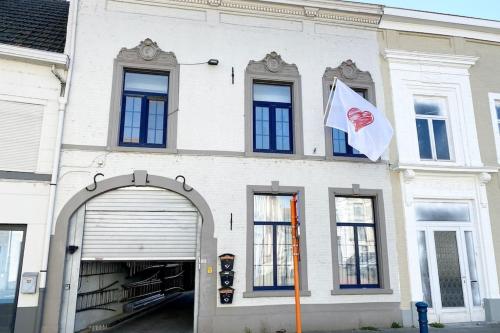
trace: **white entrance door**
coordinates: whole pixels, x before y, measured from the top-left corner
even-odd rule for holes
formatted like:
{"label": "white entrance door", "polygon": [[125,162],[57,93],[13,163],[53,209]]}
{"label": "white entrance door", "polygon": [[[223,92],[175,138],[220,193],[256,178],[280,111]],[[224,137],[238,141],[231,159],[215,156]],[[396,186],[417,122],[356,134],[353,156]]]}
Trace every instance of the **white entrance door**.
{"label": "white entrance door", "polygon": [[428,222],[420,225],[418,229],[418,237],[423,296],[430,306],[430,319],[445,323],[455,322],[478,321],[484,320],[484,312],[481,301],[481,281],[477,257],[477,248],[472,226],[463,226],[463,223],[454,223],[443,226],[441,222]]}

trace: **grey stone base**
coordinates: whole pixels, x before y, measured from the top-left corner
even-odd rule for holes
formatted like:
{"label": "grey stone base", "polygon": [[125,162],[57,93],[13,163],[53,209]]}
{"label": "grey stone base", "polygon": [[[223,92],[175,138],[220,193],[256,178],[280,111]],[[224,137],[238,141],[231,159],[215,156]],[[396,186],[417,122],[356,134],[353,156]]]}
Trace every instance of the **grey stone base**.
{"label": "grey stone base", "polygon": [[[304,331],[323,331],[358,328],[365,326],[372,326],[381,328],[390,326],[392,322],[402,323],[400,307],[399,303],[389,303],[325,304],[308,304],[302,305],[302,327]],[[281,329],[285,329],[289,332],[295,332],[295,314],[294,305],[275,305],[269,306],[229,307],[217,308],[216,315],[213,319],[213,332],[222,333],[230,333],[245,332],[245,327],[255,333],[273,333]]]}
{"label": "grey stone base", "polygon": [[484,299],[485,318],[486,322],[500,322],[500,299]]}
{"label": "grey stone base", "polygon": [[411,327],[415,325],[415,317],[413,309],[412,308],[410,309],[401,309],[402,323],[404,327]]}
{"label": "grey stone base", "polygon": [[34,306],[36,307],[18,307],[16,311],[16,316],[14,333],[36,333],[37,329],[36,326],[39,308],[40,307]]}

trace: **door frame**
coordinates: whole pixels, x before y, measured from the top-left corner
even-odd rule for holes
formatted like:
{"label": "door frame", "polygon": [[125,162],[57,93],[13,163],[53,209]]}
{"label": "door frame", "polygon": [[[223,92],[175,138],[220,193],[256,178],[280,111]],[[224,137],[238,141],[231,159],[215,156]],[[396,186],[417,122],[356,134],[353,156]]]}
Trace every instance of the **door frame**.
{"label": "door frame", "polygon": [[[474,220],[471,213],[471,221],[466,222],[432,221],[420,221],[416,222],[416,232],[424,231],[427,251],[428,267],[430,278],[430,285],[432,297],[433,307],[429,309],[429,313],[431,320],[435,318],[439,322],[482,321],[485,315],[482,305],[478,307],[473,305],[470,275],[468,264],[468,257],[464,235],[466,231],[472,232],[473,242],[476,261],[476,268],[478,275],[480,295],[483,298],[485,291],[485,282],[483,272],[483,267],[478,244],[478,236],[474,226]],[[434,233],[437,231],[451,231],[455,232],[462,285],[464,301],[464,307],[450,308],[442,308],[441,293],[439,282],[439,275],[435,248]],[[457,320],[449,318],[454,315],[467,317],[457,317]]]}
{"label": "door frame", "polygon": [[22,231],[23,235],[21,244],[19,264],[17,275],[16,289],[15,293],[14,302],[14,307],[15,309],[13,317],[14,330],[15,332],[16,320],[17,316],[18,302],[20,291],[20,286],[23,268],[24,252],[26,243],[27,225],[25,224],[0,224],[0,232],[5,230],[10,231]]}

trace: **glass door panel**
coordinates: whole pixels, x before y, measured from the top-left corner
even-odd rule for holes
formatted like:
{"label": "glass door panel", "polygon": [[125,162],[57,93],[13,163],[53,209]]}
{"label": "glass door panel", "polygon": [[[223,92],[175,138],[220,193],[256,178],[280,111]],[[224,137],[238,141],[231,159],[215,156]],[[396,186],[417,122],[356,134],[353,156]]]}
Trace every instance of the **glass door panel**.
{"label": "glass door panel", "polygon": [[435,244],[436,260],[438,271],[438,276],[441,295],[441,304],[443,308],[452,308],[463,307],[465,306],[463,289],[462,284],[462,277],[459,258],[459,254],[456,233],[455,231],[435,231],[434,234]]}
{"label": "glass door panel", "polygon": [[22,256],[23,246],[23,240],[24,232],[21,230],[10,230],[0,229],[0,333],[9,333],[13,332],[14,328],[15,315],[17,306],[17,294],[19,279],[19,273]]}

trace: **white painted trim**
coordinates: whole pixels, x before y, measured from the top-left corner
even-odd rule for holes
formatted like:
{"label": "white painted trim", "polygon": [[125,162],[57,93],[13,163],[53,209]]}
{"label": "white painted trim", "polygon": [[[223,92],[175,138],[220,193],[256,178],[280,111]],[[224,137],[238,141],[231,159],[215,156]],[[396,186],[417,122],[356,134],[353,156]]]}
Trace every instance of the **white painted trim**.
{"label": "white painted trim", "polygon": [[470,174],[479,173],[495,173],[499,172],[498,168],[486,167],[457,167],[435,166],[429,166],[409,164],[401,164],[399,165],[395,165],[391,167],[391,170],[396,171],[412,170],[416,170],[426,172],[442,172],[451,173],[449,172],[458,173],[466,173]]}
{"label": "white painted trim", "polygon": [[378,28],[383,29],[443,35],[461,37],[487,41],[500,42],[500,21],[482,19],[453,15],[442,14],[422,11],[385,7],[383,15]]}
{"label": "white painted trim", "polygon": [[376,4],[372,4],[352,2],[341,1],[335,0],[266,0],[266,2],[278,4],[278,5],[283,4],[302,6],[324,9],[340,10],[349,12],[364,13],[368,13],[372,14],[381,15],[383,11],[382,6]]}
{"label": "white painted trim", "polygon": [[0,44],[0,57],[5,57],[9,58],[22,59],[41,63],[58,65],[65,68],[67,67],[69,62],[68,57],[66,54],[47,51],[39,50],[35,49],[4,44]]}
{"label": "white painted trim", "polygon": [[415,10],[398,8],[392,7],[384,7],[384,15],[388,15],[407,18],[431,21],[436,21],[446,23],[483,27],[488,28],[499,29],[498,33],[500,33],[500,21],[492,20],[470,17],[455,15],[446,14],[424,11]]}
{"label": "white painted trim", "polygon": [[424,65],[439,65],[467,69],[476,63],[479,57],[464,55],[430,53],[415,51],[407,51],[391,49],[386,49],[384,52],[384,58],[391,62],[399,62]]}
{"label": "white painted trim", "polygon": [[490,108],[490,112],[491,116],[494,135],[497,155],[497,161],[500,165],[500,134],[498,125],[499,119],[497,119],[496,109],[495,104],[496,100],[500,102],[500,93],[489,93],[488,95]]}

